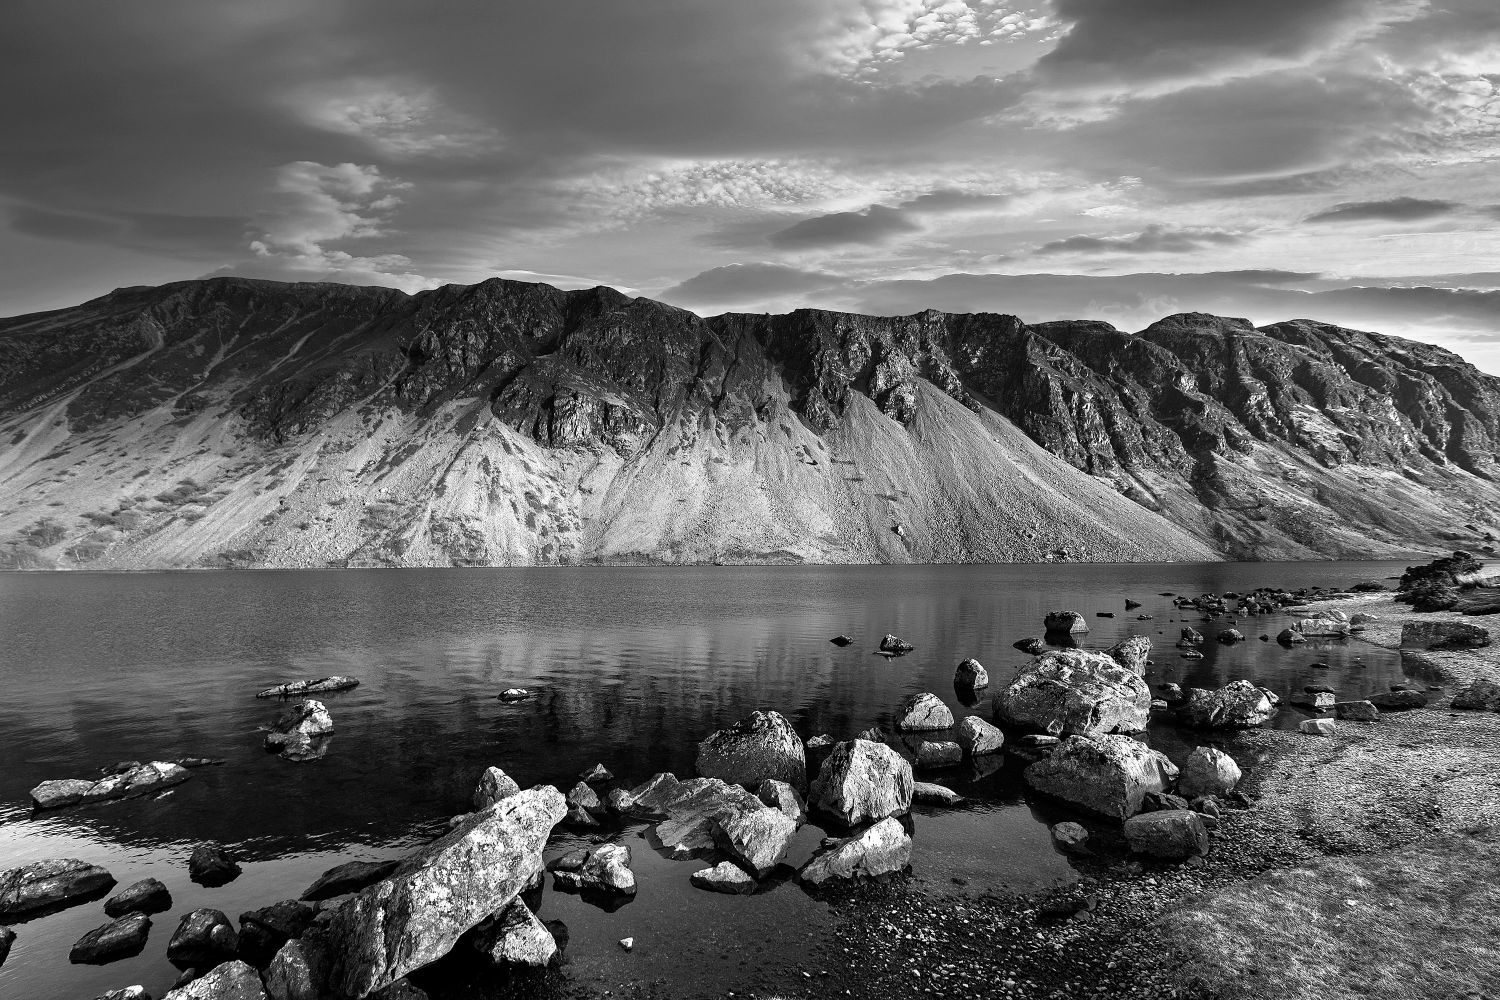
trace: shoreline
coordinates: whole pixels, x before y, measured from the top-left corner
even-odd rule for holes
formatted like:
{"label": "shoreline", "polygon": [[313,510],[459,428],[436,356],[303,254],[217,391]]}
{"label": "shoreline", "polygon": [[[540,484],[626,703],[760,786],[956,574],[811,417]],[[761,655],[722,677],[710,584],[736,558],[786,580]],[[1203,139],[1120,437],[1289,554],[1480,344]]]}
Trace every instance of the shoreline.
{"label": "shoreline", "polygon": [[[1386,713],[1374,724],[1340,720],[1333,738],[1269,729],[1202,733],[1202,742],[1227,750],[1242,765],[1249,809],[1225,809],[1209,855],[1183,864],[1143,861],[1121,850],[1079,861],[1080,881],[1057,891],[1018,899],[965,889],[923,895],[898,885],[864,887],[848,895],[842,909],[852,947],[827,958],[841,967],[811,972],[827,996],[978,995],[1033,1000],[1074,1000],[1081,997],[1204,1000],[1301,997],[1486,997],[1500,986],[1500,963],[1451,962],[1434,972],[1430,935],[1459,932],[1458,926],[1411,929],[1411,939],[1391,942],[1410,967],[1384,990],[1361,952],[1347,950],[1360,922],[1303,913],[1310,897],[1358,909],[1358,900],[1340,897],[1361,870],[1376,879],[1437,847],[1456,885],[1492,883],[1498,850],[1488,849],[1489,830],[1500,826],[1500,713],[1448,709],[1454,691],[1478,676],[1500,680],[1500,647],[1479,650],[1422,654],[1445,672],[1429,708]],[[1379,614],[1365,635],[1347,640],[1395,649],[1405,620],[1482,622],[1451,612],[1416,614],[1386,593],[1314,605]],[[1326,967],[1308,970],[1318,956],[1288,954],[1298,940],[1314,941]],[[1459,840],[1483,845],[1467,857],[1449,851]],[[1289,968],[1315,989],[1301,991],[1283,975]],[[1422,888],[1452,892],[1429,872]],[[1402,912],[1383,931],[1400,934]]]}

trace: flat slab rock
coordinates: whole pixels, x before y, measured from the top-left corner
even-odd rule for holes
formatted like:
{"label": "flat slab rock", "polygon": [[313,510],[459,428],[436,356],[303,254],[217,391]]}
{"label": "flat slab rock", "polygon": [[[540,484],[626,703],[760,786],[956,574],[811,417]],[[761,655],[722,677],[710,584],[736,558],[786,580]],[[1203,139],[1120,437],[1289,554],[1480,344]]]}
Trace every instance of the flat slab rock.
{"label": "flat slab rock", "polygon": [[49,859],[0,872],[0,919],[25,917],[43,912],[84,903],[103,896],[116,884],[115,878],[104,868],[75,859]]}
{"label": "flat slab rock", "polygon": [[294,697],[315,693],[329,693],[353,689],[360,684],[360,680],[353,677],[336,675],[312,680],[303,680],[285,683],[263,690],[256,694],[257,698],[262,699],[282,697]]}
{"label": "flat slab rock", "polygon": [[172,905],[172,898],[166,886],[155,878],[148,878],[136,882],[107,899],[104,905],[104,912],[110,917],[121,917],[134,912],[149,914],[168,911]]}
{"label": "flat slab rock", "polygon": [[35,809],[53,809],[71,805],[126,798],[148,794],[182,783],[192,776],[186,767],[171,762],[153,761],[97,780],[87,779],[56,779],[42,782],[30,791]]}
{"label": "flat slab rock", "polygon": [[132,913],[87,932],[73,945],[69,955],[69,962],[76,964],[103,964],[138,954],[144,949],[152,924],[150,917],[140,913]]}

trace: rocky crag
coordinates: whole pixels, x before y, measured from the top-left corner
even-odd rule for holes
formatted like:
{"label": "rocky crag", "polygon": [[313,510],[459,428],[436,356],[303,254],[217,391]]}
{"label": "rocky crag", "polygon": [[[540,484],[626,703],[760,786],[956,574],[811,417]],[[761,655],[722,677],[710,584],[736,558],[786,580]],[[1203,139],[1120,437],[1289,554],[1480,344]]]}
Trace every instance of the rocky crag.
{"label": "rocky crag", "polygon": [[1027,324],[1012,316],[923,313],[893,319],[815,311],[708,318],[603,288],[579,292],[498,280],[413,294],[378,288],[219,279],[120,290],[73,308],[0,321],[0,565],[12,568],[482,565],[753,562],[895,562],[1374,557],[1484,545],[1499,521],[1500,382],[1440,348],[1303,320],[1254,329],[1246,321],[1184,313],[1132,335],[1094,321]]}

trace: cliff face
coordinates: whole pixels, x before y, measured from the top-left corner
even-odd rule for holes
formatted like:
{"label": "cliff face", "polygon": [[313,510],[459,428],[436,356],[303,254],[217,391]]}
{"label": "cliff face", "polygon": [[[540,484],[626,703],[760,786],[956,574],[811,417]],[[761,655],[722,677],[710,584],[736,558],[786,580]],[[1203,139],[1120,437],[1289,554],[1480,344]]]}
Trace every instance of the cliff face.
{"label": "cliff face", "polygon": [[72,309],[0,321],[0,566],[453,565],[611,562],[1138,560],[1376,556],[1476,544],[1497,524],[1500,383],[1442,349],[1300,320],[1263,328],[1206,315],[1175,315],[1133,336],[1093,321],[1028,325],[1011,316],[936,314],[880,318],[814,311],[707,318],[605,289],[575,292],[499,280],[411,295],[385,289],[221,279],[121,290]]}

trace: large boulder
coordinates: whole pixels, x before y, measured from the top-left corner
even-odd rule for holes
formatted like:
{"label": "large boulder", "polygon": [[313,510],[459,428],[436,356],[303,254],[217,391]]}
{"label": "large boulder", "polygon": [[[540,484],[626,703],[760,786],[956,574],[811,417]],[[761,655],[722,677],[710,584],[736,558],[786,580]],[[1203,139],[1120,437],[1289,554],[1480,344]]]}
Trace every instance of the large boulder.
{"label": "large boulder", "polygon": [[912,842],[900,821],[889,816],[854,836],[841,841],[830,850],[814,858],[799,872],[799,878],[805,883],[820,885],[830,880],[863,876],[873,876],[902,871],[910,864]]}
{"label": "large boulder", "polygon": [[111,917],[121,917],[134,912],[149,914],[164,912],[172,907],[172,898],[166,886],[155,878],[147,878],[133,884],[107,899],[104,904],[104,912]]}
{"label": "large boulder", "polygon": [[1108,650],[1107,654],[1119,664],[1139,675],[1144,676],[1152,647],[1151,640],[1145,636],[1131,636],[1123,639]]}
{"label": "large boulder", "polygon": [[238,934],[227,916],[221,911],[209,908],[199,908],[183,915],[168,944],[166,957],[179,968],[207,969],[235,958],[238,951]]}
{"label": "large boulder", "polygon": [[911,695],[904,699],[894,716],[897,730],[914,731],[937,730],[952,728],[954,722],[952,712],[935,694],[924,692]]}
{"label": "large boulder", "polygon": [[776,808],[763,807],[757,810],[738,810],[714,821],[714,838],[719,847],[733,859],[758,878],[762,878],[773,870],[786,856],[791,840],[798,828],[798,823]]}
{"label": "large boulder", "polygon": [[1182,724],[1197,728],[1246,728],[1260,725],[1272,718],[1278,710],[1270,693],[1246,680],[1236,680],[1216,690],[1188,688],[1186,700],[1176,708],[1176,717]]}
{"label": "large boulder", "polygon": [[1485,647],[1491,643],[1487,628],[1460,621],[1408,621],[1402,625],[1401,648],[1416,651],[1468,649]]}
{"label": "large boulder", "polygon": [[768,808],[757,796],[738,784],[731,784],[715,778],[700,778],[680,783],[678,796],[662,805],[665,818],[654,827],[654,833],[663,849],[677,856],[690,856],[713,850],[717,847],[716,826],[738,812],[754,812]]}
{"label": "large boulder", "polygon": [[550,964],[558,955],[558,946],[551,932],[520,899],[515,899],[499,914],[479,925],[472,940],[473,947],[498,967],[542,968]]}
{"label": "large boulder", "polygon": [[1047,633],[1086,633],[1090,631],[1084,616],[1075,611],[1054,611],[1047,614],[1044,619],[1044,628]]}
{"label": "large boulder", "polygon": [[117,882],[104,868],[75,859],[48,859],[0,872],[0,919],[19,917],[81,904],[101,897]]}
{"label": "large boulder", "polygon": [[976,716],[967,716],[958,723],[956,740],[963,752],[971,756],[980,756],[997,753],[1003,750],[1005,742],[1003,732],[984,720]]}
{"label": "large boulder", "polygon": [[1177,785],[1179,794],[1190,799],[1202,796],[1225,796],[1235,788],[1241,777],[1241,772],[1235,761],[1227,754],[1215,748],[1199,746],[1192,750],[1182,764]]}
{"label": "large boulder", "polygon": [[732,728],[715,732],[698,745],[697,770],[700,776],[754,788],[767,778],[785,781],[800,790],[807,788],[807,769],[803,742],[786,719],[776,711],[758,711]]}
{"label": "large boulder", "polygon": [[144,948],[152,923],[150,917],[141,913],[131,913],[86,933],[73,945],[69,955],[69,962],[76,964],[102,964],[139,954]]}
{"label": "large boulder", "polygon": [[320,701],[309,699],[293,703],[281,711],[272,723],[264,741],[266,749],[294,761],[317,759],[322,755],[324,742],[334,729],[333,719]]}
{"label": "large boulder", "polygon": [[986,669],[976,659],[968,658],[961,662],[957,667],[955,671],[954,683],[956,688],[978,689],[988,687],[989,679]]}
{"label": "large boulder", "polygon": [[380,862],[352,861],[336,866],[326,871],[300,895],[300,900],[312,902],[324,900],[359,891],[388,877],[400,863],[399,858]]}
{"label": "large boulder", "polygon": [[550,786],[540,786],[519,793],[471,816],[448,834],[404,860],[390,877],[362,891],[335,912],[328,928],[333,942],[331,985],[354,1000],[358,1000],[448,953],[459,938],[488,916],[507,907],[542,867],[542,851],[554,826],[567,812],[562,793]]}
{"label": "large boulder", "polygon": [[155,761],[143,764],[132,763],[128,768],[95,781],[80,779],[62,779],[42,782],[30,793],[36,809],[49,809],[70,805],[134,797],[153,793],[186,781],[192,775],[184,766],[171,762]]}
{"label": "large boulder", "polygon": [[995,696],[994,715],[997,722],[1030,731],[1056,735],[1095,735],[1118,732],[1126,733],[1144,731],[1150,714],[1151,690],[1137,673],[1104,654],[1079,650],[1052,650],[1040,656],[1024,667],[1015,679]]}
{"label": "large boulder", "polygon": [[1175,860],[1206,854],[1209,848],[1209,834],[1201,816],[1195,811],[1178,809],[1142,813],[1128,818],[1124,821],[1123,832],[1132,851],[1152,856]]}
{"label": "large boulder", "polygon": [[473,809],[482,810],[502,800],[518,793],[521,787],[499,767],[490,766],[482,773],[472,796]]}
{"label": "large boulder", "polygon": [[837,744],[825,762],[810,790],[808,803],[810,808],[830,816],[849,826],[879,820],[908,811],[911,804],[914,780],[911,765],[890,747],[867,740],[858,739]]}
{"label": "large boulder", "polygon": [[246,963],[239,961],[228,961],[182,987],[172,990],[162,1000],[268,1000],[258,973]]}
{"label": "large boulder", "polygon": [[1139,812],[1147,793],[1167,791],[1179,771],[1164,755],[1127,736],[1102,735],[1095,737],[1070,737],[1064,740],[1045,758],[1027,767],[1024,772],[1025,781],[1036,790],[1092,813],[1116,820],[1123,820]]}

